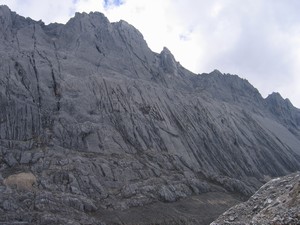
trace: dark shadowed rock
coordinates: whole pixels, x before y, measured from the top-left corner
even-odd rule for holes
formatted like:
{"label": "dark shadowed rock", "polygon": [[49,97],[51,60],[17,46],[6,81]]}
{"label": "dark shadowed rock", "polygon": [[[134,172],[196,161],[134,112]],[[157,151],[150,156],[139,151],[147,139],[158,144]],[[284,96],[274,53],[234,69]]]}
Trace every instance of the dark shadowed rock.
{"label": "dark shadowed rock", "polygon": [[[66,24],[44,24],[18,15],[5,6],[0,6],[0,207],[0,222],[32,224],[107,224],[113,223],[128,224],[207,224],[215,218],[214,203],[219,199],[223,199],[216,212],[221,213],[234,204],[250,196],[262,185],[272,177],[284,175],[300,169],[300,141],[299,110],[284,100],[263,99],[257,90],[247,81],[235,76],[214,71],[209,74],[195,75],[181,66],[166,47],[160,54],[152,52],[140,32],[125,21],[112,23],[101,13],[78,13]],[[15,188],[22,185],[22,180],[15,179],[12,185],[5,185],[4,180],[23,173],[31,174],[37,179],[28,190]],[[204,213],[208,216],[203,220],[199,219]],[[120,221],[110,221],[115,215]],[[170,211],[163,213],[169,205]],[[186,199],[193,199],[191,205]]]}

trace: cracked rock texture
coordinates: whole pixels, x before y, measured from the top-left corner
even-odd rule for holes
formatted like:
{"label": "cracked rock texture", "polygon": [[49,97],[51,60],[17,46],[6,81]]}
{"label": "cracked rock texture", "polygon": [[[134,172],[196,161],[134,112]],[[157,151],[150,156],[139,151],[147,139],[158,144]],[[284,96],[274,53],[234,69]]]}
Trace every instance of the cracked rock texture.
{"label": "cracked rock texture", "polygon": [[125,21],[110,23],[102,13],[78,13],[66,24],[45,24],[41,21],[36,21],[18,15],[5,6],[0,6],[0,222],[33,224],[207,224],[231,206],[253,194],[257,189],[272,177],[284,175],[300,169],[300,111],[276,92],[264,99],[249,82],[235,75],[223,74],[216,70],[208,74],[194,74],[182,67],[166,47],[158,54],[149,49],[141,33]]}
{"label": "cracked rock texture", "polygon": [[248,201],[235,206],[227,211],[214,222],[210,225],[228,225],[232,224],[249,225],[259,225],[263,224],[268,225],[296,225],[300,224],[300,173],[299,172],[287,176],[274,179],[270,181],[259,189]]}

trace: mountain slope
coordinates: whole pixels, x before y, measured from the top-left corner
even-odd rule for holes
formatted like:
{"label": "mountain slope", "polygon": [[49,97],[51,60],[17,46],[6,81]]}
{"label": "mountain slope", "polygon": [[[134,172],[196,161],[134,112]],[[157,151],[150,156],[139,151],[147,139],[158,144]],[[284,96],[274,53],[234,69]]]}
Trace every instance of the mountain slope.
{"label": "mountain slope", "polygon": [[296,225],[300,223],[300,172],[275,179],[270,181],[262,187],[246,202],[235,206],[227,211],[214,222],[210,225],[233,224],[244,224],[242,225],[251,224],[255,225],[264,224],[273,225],[277,224],[288,225]]}
{"label": "mountain slope", "polygon": [[[110,23],[102,13],[77,14],[66,24],[45,24],[21,17],[4,6],[0,6],[0,13],[0,116],[0,148],[1,154],[0,199],[0,221],[24,221],[29,223],[44,224],[88,223],[97,224],[106,220],[101,215],[118,215],[121,211],[150,204],[159,206],[160,202],[174,203],[180,199],[205,193],[215,193],[218,199],[224,197],[223,211],[243,197],[249,196],[271,177],[283,175],[300,169],[300,122],[300,112],[290,104],[284,104],[280,101],[273,101],[271,97],[264,100],[252,85],[236,76],[222,74],[216,70],[209,74],[195,75],[181,66],[166,47],[159,55],[151,51],[139,31],[124,21]],[[174,221],[178,215],[170,213],[169,217]],[[190,218],[188,211],[183,213],[182,218]],[[154,220],[157,212],[149,215]],[[217,199],[209,194],[212,202]]]}

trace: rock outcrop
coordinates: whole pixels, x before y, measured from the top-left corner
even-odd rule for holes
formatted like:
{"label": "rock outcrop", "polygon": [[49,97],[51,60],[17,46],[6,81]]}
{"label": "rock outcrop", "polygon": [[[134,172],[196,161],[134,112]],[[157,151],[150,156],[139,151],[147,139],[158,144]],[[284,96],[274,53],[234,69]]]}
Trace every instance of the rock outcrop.
{"label": "rock outcrop", "polygon": [[[237,202],[250,196],[270,178],[287,174],[300,169],[300,112],[289,102],[269,98],[263,99],[257,90],[247,81],[235,76],[214,71],[209,74],[196,75],[182,67],[166,47],[159,55],[151,51],[140,32],[124,21],[112,23],[101,13],[78,13],[66,24],[45,24],[41,21],[36,21],[18,15],[5,6],[0,6],[0,214],[0,222],[31,224],[125,224],[188,224],[208,224],[213,218]],[[25,184],[26,188],[18,188],[18,183],[6,182],[21,174],[30,174],[35,182]],[[216,212],[212,209],[216,202],[220,203]],[[170,206],[170,211],[166,212],[164,202]],[[194,207],[208,216],[202,216]],[[113,215],[120,219],[112,222]],[[190,198],[195,199],[190,202],[185,200]]]}
{"label": "rock outcrop", "polygon": [[262,187],[246,202],[233,207],[227,211],[214,222],[210,225],[228,225],[232,224],[249,225],[278,225],[276,224],[285,225],[296,225],[300,224],[300,172],[275,179],[270,181]]}

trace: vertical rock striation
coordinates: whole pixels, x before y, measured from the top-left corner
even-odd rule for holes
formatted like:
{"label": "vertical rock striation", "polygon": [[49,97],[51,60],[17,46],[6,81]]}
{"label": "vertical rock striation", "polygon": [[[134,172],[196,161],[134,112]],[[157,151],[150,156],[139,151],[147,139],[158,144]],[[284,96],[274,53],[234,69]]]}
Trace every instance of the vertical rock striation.
{"label": "vertical rock striation", "polygon": [[[36,224],[102,224],[110,221],[106,215],[119,215],[120,220],[112,223],[123,224],[122,218],[129,224],[171,223],[176,224],[208,224],[213,218],[201,220],[198,212],[193,211],[193,206],[205,211],[202,203],[213,208],[216,199],[224,199],[220,212],[238,201],[236,195],[246,197],[252,194],[271,177],[284,175],[300,169],[300,112],[288,101],[273,94],[264,100],[257,90],[247,81],[235,76],[214,71],[209,74],[196,75],[182,67],[166,47],[159,55],[151,51],[140,32],[124,21],[110,23],[102,13],[78,13],[66,24],[44,24],[18,15],[5,6],[0,6],[0,201],[0,222]],[[28,189],[19,191],[17,182],[7,186],[5,181],[22,173],[30,174],[36,179]],[[155,217],[159,211],[143,209],[151,205],[158,210],[165,208],[163,202],[167,202],[175,209],[162,220]],[[141,223],[143,217],[133,216],[132,222],[121,215],[123,209],[131,215],[141,214],[151,218],[148,223]],[[202,201],[186,201],[190,196],[198,196]],[[178,215],[178,204],[187,209]],[[194,214],[193,221],[189,219]]]}

